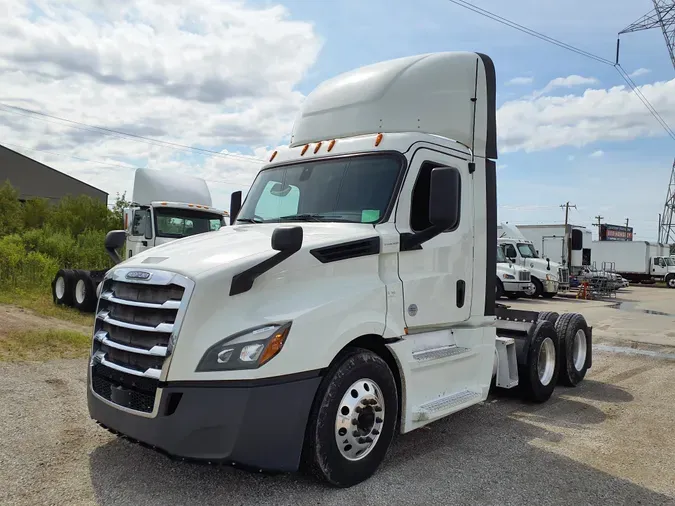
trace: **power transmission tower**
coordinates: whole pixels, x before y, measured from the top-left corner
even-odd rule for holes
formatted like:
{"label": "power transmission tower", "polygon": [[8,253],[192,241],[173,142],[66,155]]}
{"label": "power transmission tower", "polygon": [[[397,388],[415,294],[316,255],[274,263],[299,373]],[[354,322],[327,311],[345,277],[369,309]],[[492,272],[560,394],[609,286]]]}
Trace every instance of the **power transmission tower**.
{"label": "power transmission tower", "polygon": [[659,243],[664,244],[670,244],[675,243],[675,161],[674,159],[671,171],[666,200],[660,222],[659,237]]}
{"label": "power transmission tower", "polygon": [[660,27],[663,33],[670,56],[673,67],[675,68],[675,0],[652,0],[654,5],[654,9],[621,31],[618,35]]}

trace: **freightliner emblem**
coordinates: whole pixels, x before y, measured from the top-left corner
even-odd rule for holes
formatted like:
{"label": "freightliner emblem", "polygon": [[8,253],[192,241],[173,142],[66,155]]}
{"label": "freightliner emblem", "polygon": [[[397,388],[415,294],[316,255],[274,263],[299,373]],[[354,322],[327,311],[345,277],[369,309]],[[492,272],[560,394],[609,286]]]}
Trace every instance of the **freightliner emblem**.
{"label": "freightliner emblem", "polygon": [[142,271],[131,271],[127,273],[125,277],[128,279],[143,280],[149,280],[152,275],[150,272]]}

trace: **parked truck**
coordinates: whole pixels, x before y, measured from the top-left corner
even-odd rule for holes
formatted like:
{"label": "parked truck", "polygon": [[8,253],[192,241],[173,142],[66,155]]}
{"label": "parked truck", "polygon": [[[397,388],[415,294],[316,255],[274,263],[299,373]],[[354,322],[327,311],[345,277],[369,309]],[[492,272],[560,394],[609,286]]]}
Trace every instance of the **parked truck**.
{"label": "parked truck", "polygon": [[517,225],[517,228],[525,238],[532,242],[538,255],[542,258],[549,258],[567,269],[570,276],[579,276],[584,270],[592,265],[592,231],[583,226],[568,224],[566,229],[564,224],[550,224],[546,225]]}
{"label": "parked truck", "polygon": [[529,270],[516,265],[506,258],[501,247],[497,247],[497,270],[496,293],[496,298],[499,299],[504,295],[511,300],[515,300],[520,297],[532,295],[535,290],[531,282]]}
{"label": "parked truck", "polygon": [[[256,470],[291,471],[304,468],[334,486],[347,487],[368,479],[383,461],[395,432],[406,433],[486,400],[490,387],[519,388],[529,401],[546,402],[559,382],[574,386],[583,379],[592,361],[592,330],[580,313],[557,314],[514,310],[495,302],[497,209],[495,160],[497,156],[495,68],[489,56],[470,52],[449,52],[403,57],[354,70],[325,81],[306,98],[294,124],[289,146],[275,151],[257,175],[241,207],[241,194],[232,196],[230,225],[217,233],[191,237],[136,254],[106,273],[98,303],[88,374],[87,398],[90,416],[109,431],[181,459],[230,464]],[[124,232],[110,234],[110,247],[122,243]]]}
{"label": "parked truck", "polygon": [[664,280],[669,288],[675,288],[675,261],[670,256],[670,246],[658,243],[643,241],[605,241],[593,241],[593,253],[595,266],[619,275],[631,282],[652,282],[656,280]]}
{"label": "parked truck", "polygon": [[[125,246],[121,256],[115,249],[106,249],[115,264],[119,263],[123,258],[129,258],[155,246],[200,233],[218,230],[225,224],[226,212],[212,207],[211,195],[206,181],[201,178],[156,170],[139,168],[135,171],[131,205],[123,210],[125,233]],[[52,296],[56,304],[74,307],[84,312],[93,312],[97,302],[97,288],[108,270],[99,270],[67,269],[63,268],[57,272],[52,282]]]}
{"label": "parked truck", "polygon": [[503,222],[497,229],[498,236],[498,244],[502,249],[506,257],[512,262],[529,270],[533,287],[532,297],[553,298],[558,292],[569,288],[569,270],[564,266],[554,261],[549,257],[543,257],[537,250],[537,246],[522,233],[518,227]]}

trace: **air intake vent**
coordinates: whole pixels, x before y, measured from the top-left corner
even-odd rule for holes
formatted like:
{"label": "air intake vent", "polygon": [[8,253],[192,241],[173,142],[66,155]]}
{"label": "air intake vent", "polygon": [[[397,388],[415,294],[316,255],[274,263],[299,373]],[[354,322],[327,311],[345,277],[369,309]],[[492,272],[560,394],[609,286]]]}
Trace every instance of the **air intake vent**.
{"label": "air intake vent", "polygon": [[380,254],[380,237],[373,237],[372,238],[357,240],[320,248],[314,249],[309,252],[322,263],[327,263],[354,258],[363,256]]}

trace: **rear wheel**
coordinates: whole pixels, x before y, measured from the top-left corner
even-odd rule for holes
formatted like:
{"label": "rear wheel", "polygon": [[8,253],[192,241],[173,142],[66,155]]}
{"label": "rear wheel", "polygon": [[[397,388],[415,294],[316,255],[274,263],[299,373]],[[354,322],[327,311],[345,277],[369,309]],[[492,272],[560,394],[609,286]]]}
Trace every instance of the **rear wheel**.
{"label": "rear wheel", "polygon": [[53,299],[56,304],[62,305],[71,306],[73,302],[73,294],[74,274],[72,270],[68,269],[60,269],[52,282],[52,291]]}
{"label": "rear wheel", "polygon": [[95,310],[96,302],[96,292],[95,287],[88,273],[84,271],[76,271],[73,289],[73,306],[83,312],[91,312]]}
{"label": "rear wheel", "polygon": [[351,349],[346,352],[331,366],[322,383],[316,396],[308,424],[306,458],[310,469],[315,476],[337,487],[349,487],[368,479],[377,469],[383,460],[393,437],[398,415],[398,397],[395,379],[386,362],[374,352],[362,349]]}
{"label": "rear wheel", "polygon": [[538,320],[546,320],[550,322],[554,325],[559,317],[559,316],[558,312],[544,311],[539,313]]}
{"label": "rear wheel", "polygon": [[553,392],[557,381],[558,373],[557,359],[558,341],[555,329],[552,323],[546,320],[539,320],[535,325],[529,345],[526,364],[519,367],[519,382],[526,399],[532,402],[541,403],[549,399]]}
{"label": "rear wheel", "polygon": [[565,385],[570,386],[575,386],[584,379],[589,365],[589,359],[591,351],[591,336],[587,323],[582,315],[577,313],[567,313],[560,316],[557,321],[555,326],[560,342],[559,364],[560,374],[560,382]]}

